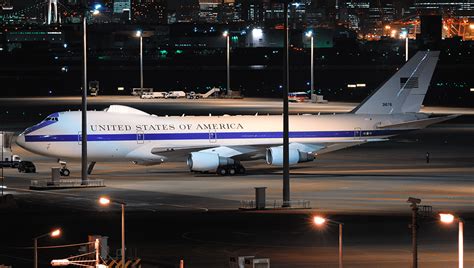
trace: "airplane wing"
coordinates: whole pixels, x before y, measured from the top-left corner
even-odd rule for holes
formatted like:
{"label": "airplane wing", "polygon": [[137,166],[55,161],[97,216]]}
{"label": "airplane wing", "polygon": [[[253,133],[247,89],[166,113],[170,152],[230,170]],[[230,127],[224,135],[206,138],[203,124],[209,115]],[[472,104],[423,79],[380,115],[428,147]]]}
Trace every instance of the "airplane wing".
{"label": "airplane wing", "polygon": [[[272,147],[281,147],[281,145],[267,144],[268,145],[246,146],[221,146],[205,148],[200,147],[172,148],[157,148],[159,147],[152,148],[151,153],[169,161],[178,160],[176,161],[184,160],[192,152],[199,152],[216,154],[222,157],[233,158],[231,159],[242,161],[248,161],[260,159],[265,159],[266,149]],[[302,152],[318,155],[370,142],[384,141],[388,139],[356,139],[354,140],[348,140],[341,142],[311,144],[307,143],[290,143],[290,149],[295,149]]]}
{"label": "airplane wing", "polygon": [[205,148],[201,147],[169,148],[152,148],[151,153],[158,156],[162,156],[164,159],[171,160],[182,160],[187,158],[185,157],[192,152],[196,152],[213,153],[218,155],[224,157],[232,158],[236,160],[246,160],[263,159],[265,155],[265,151],[262,144],[262,146],[222,146]]}
{"label": "airplane wing", "polygon": [[320,155],[326,153],[331,152],[350,147],[370,142],[376,142],[385,141],[389,139],[356,139],[352,140],[347,140],[340,142],[320,143],[316,144],[298,143],[290,143],[290,149],[296,149],[302,152],[310,153],[316,155]]}

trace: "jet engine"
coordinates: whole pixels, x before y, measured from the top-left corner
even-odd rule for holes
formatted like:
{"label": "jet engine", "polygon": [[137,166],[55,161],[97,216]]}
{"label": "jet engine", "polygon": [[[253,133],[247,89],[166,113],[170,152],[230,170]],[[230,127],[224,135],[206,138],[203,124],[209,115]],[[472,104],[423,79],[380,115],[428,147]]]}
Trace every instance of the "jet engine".
{"label": "jet engine", "polygon": [[[266,153],[266,160],[267,164],[275,166],[282,166],[283,164],[283,147],[270,147],[272,148],[267,148]],[[294,165],[298,163],[313,161],[315,157],[312,153],[302,152],[296,149],[290,149],[289,152],[289,163],[290,165]]]}
{"label": "jet engine", "polygon": [[213,153],[197,152],[192,152],[188,157],[187,164],[191,171],[199,171],[201,172],[216,171],[219,167],[224,166],[232,165],[236,162],[232,158],[222,157],[217,154]]}

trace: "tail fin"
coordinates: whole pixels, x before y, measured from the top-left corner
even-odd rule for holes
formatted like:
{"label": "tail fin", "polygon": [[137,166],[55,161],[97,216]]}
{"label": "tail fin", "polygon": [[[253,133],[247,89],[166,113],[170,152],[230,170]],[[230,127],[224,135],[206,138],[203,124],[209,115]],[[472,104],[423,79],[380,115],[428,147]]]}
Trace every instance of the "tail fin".
{"label": "tail fin", "polygon": [[404,113],[419,112],[431,80],[439,55],[439,51],[421,51],[416,54],[394,75],[384,84],[367,98],[351,112],[357,114],[391,114]]}

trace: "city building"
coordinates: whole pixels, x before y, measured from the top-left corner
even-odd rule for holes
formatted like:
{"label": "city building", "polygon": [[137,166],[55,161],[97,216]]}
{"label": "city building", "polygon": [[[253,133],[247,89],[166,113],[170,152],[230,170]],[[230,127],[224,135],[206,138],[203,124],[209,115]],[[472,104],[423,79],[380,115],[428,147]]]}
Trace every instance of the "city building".
{"label": "city building", "polygon": [[5,11],[9,10],[13,10],[13,7],[10,0],[0,0],[0,10],[5,10]]}
{"label": "city building", "polygon": [[128,17],[128,20],[131,20],[131,0],[114,0],[113,5],[113,14],[118,17],[122,19]]}
{"label": "city building", "polygon": [[139,0],[132,3],[132,20],[134,23],[145,24],[166,24],[168,21],[167,8],[167,4],[166,0]]}
{"label": "city building", "polygon": [[194,22],[198,20],[198,19],[200,8],[199,2],[196,0],[180,0],[176,8],[175,14],[171,14],[168,16],[172,17],[170,18],[175,17],[171,22]]}
{"label": "city building", "polygon": [[198,14],[199,22],[210,23],[217,23],[218,21],[218,16],[220,7],[222,4],[222,0],[199,0],[199,12]]}

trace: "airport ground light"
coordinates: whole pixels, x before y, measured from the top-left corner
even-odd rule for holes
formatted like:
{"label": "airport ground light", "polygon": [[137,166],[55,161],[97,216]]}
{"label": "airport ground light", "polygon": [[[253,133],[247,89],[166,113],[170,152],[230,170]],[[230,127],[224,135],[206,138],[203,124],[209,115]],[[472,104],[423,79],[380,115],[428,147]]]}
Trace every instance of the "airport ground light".
{"label": "airport ground light", "polygon": [[121,246],[122,244],[121,253],[121,263],[122,267],[125,267],[125,208],[126,204],[127,203],[116,200],[111,200],[110,198],[106,197],[100,197],[98,201],[100,205],[104,206],[108,206],[112,203],[119,204],[121,207]]}
{"label": "airport ground light", "polygon": [[411,204],[410,206],[412,210],[412,222],[410,226],[412,230],[412,237],[413,259],[412,268],[418,268],[418,259],[417,257],[418,253],[417,246],[418,248],[417,237],[417,230],[419,226],[417,222],[418,215],[420,208],[422,213],[429,217],[438,217],[441,222],[446,224],[450,224],[458,220],[459,227],[458,240],[458,267],[463,268],[463,264],[464,262],[463,258],[464,253],[463,240],[464,223],[462,218],[458,217],[453,214],[447,213],[433,213],[432,206],[420,205],[422,199],[411,197],[406,201]]}
{"label": "airport ground light", "polygon": [[34,268],[38,268],[38,241],[41,237],[42,238],[49,236],[53,238],[56,238],[60,236],[61,234],[61,229],[55,229],[50,232],[34,237],[33,242],[34,240]]}
{"label": "airport ground light", "polygon": [[464,234],[464,222],[461,218],[449,213],[439,213],[439,219],[442,223],[447,224],[451,224],[455,222],[456,220],[458,223],[458,266],[459,268],[463,268],[464,266],[464,238],[463,240]]}
{"label": "airport ground light", "polygon": [[336,221],[320,216],[314,216],[313,219],[313,223],[317,226],[322,226],[328,223],[333,223],[338,225],[339,229],[339,243],[338,247],[339,249],[338,256],[338,260],[339,268],[343,268],[343,236],[342,238],[343,232],[343,227],[344,223]]}

